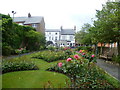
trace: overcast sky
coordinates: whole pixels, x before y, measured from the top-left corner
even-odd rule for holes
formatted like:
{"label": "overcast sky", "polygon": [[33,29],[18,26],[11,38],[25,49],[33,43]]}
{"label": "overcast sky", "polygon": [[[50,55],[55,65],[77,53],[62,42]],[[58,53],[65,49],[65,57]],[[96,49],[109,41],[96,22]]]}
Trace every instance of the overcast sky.
{"label": "overcast sky", "polygon": [[0,3],[1,3],[0,8],[0,13],[4,14],[8,14],[8,13],[12,16],[11,10],[12,11],[14,10],[16,12],[15,17],[24,16],[28,16],[26,15],[30,12],[32,16],[43,16],[45,21],[45,25],[46,29],[59,29],[61,25],[64,28],[73,28],[75,24],[78,31],[84,23],[88,23],[92,24],[92,17],[93,19],[95,18],[96,10],[101,10],[102,8],[102,4],[106,4],[104,3],[108,0],[2,0]]}

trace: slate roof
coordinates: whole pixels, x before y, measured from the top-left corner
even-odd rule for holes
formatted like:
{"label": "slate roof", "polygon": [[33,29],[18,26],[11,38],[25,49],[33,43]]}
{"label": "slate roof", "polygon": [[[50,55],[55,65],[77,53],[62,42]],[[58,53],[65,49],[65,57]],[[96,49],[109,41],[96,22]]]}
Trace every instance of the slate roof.
{"label": "slate roof", "polygon": [[62,30],[61,31],[61,35],[74,35],[75,34],[75,30],[71,29],[64,29]]}
{"label": "slate roof", "polygon": [[45,32],[60,32],[62,30],[58,29],[46,29]]}
{"label": "slate roof", "polygon": [[63,30],[59,29],[46,29],[45,32],[61,32],[61,35],[74,35],[75,34],[75,30],[71,29],[61,29]]}
{"label": "slate roof", "polygon": [[36,23],[40,23],[43,18],[44,17],[37,16],[35,17],[14,17],[14,22],[24,22],[24,24],[31,24]]}

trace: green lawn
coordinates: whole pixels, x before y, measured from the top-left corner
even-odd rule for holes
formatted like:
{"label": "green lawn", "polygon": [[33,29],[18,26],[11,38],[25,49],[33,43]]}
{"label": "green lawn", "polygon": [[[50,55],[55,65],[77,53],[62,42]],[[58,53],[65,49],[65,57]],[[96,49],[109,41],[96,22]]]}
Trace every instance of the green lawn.
{"label": "green lawn", "polygon": [[67,87],[66,83],[65,85],[66,80],[69,80],[69,78],[62,74],[53,72],[46,71],[34,70],[32,71],[25,71],[13,72],[4,74],[2,78],[3,80],[3,88],[45,88],[43,87],[50,88],[48,87],[60,88]]}
{"label": "green lawn", "polygon": [[[39,69],[40,70],[35,70],[21,71],[6,73],[2,75],[2,88],[66,88],[69,86],[66,84],[70,84],[70,79],[66,76],[62,74],[54,72],[47,71],[45,70],[52,66],[56,64],[58,62],[62,62],[65,60],[57,61],[49,63],[40,59],[30,58],[34,55],[25,55],[27,56],[23,56],[19,58],[13,59],[10,60],[12,61],[21,59],[19,60],[29,60],[34,62]],[[67,81],[68,83],[65,82]]]}

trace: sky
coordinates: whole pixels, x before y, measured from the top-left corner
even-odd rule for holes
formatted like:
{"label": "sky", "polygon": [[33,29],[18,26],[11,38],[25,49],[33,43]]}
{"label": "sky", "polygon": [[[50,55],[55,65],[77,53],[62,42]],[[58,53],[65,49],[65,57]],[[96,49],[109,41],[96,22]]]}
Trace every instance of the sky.
{"label": "sky", "polygon": [[45,28],[48,29],[59,29],[62,25],[64,29],[68,28],[70,29],[74,28],[75,25],[78,32],[82,26],[86,23],[88,23],[92,25],[93,21],[95,18],[96,10],[101,10],[102,8],[102,4],[106,4],[104,3],[108,0],[2,0],[1,2],[0,9],[0,13],[8,15],[7,14],[9,13],[11,17],[13,16],[12,13],[12,11],[14,11],[16,12],[15,17],[27,16],[29,12],[33,16],[43,16],[44,18],[45,24]]}

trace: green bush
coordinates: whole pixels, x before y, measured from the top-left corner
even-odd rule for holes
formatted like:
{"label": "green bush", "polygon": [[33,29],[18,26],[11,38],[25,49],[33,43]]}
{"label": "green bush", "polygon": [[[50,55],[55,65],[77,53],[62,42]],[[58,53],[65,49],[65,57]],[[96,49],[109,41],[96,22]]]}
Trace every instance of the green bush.
{"label": "green bush", "polygon": [[16,61],[12,62],[3,62],[2,65],[2,72],[3,74],[9,72],[18,71],[31,70],[37,70],[38,68],[33,62],[23,61]]}
{"label": "green bush", "polygon": [[11,54],[13,50],[11,47],[12,46],[2,46],[2,55],[8,56],[11,55]]}
{"label": "green bush", "polygon": [[112,59],[114,62],[115,60],[115,62],[120,64],[120,56],[116,56],[114,55]]}
{"label": "green bush", "polygon": [[79,46],[78,48],[77,46],[77,51],[82,50],[88,50],[86,51],[91,52],[93,50],[92,47],[86,46]]}
{"label": "green bush", "polygon": [[56,61],[59,60],[66,59],[68,57],[65,53],[64,51],[57,51],[59,52],[52,51],[48,50],[50,51],[46,50],[48,51],[42,51],[36,54],[36,56],[35,54],[33,58],[43,59],[44,60],[48,62]]}
{"label": "green bush", "polygon": [[47,49],[53,51],[56,49],[54,46],[47,46]]}
{"label": "green bush", "polygon": [[[94,63],[90,62],[88,61],[90,60],[84,59],[72,59],[71,61],[67,61],[63,63],[59,62],[61,63],[59,63],[55,66],[48,69],[49,71],[53,71],[65,74],[69,77],[70,77],[70,78],[72,82],[71,87],[78,88],[113,88],[113,86],[106,81],[103,74],[101,74],[101,72],[96,68]],[[62,64],[60,67],[59,64]]]}
{"label": "green bush", "polygon": [[19,54],[28,53],[30,51],[25,49],[27,48],[21,48],[19,49],[15,49],[15,54]]}

